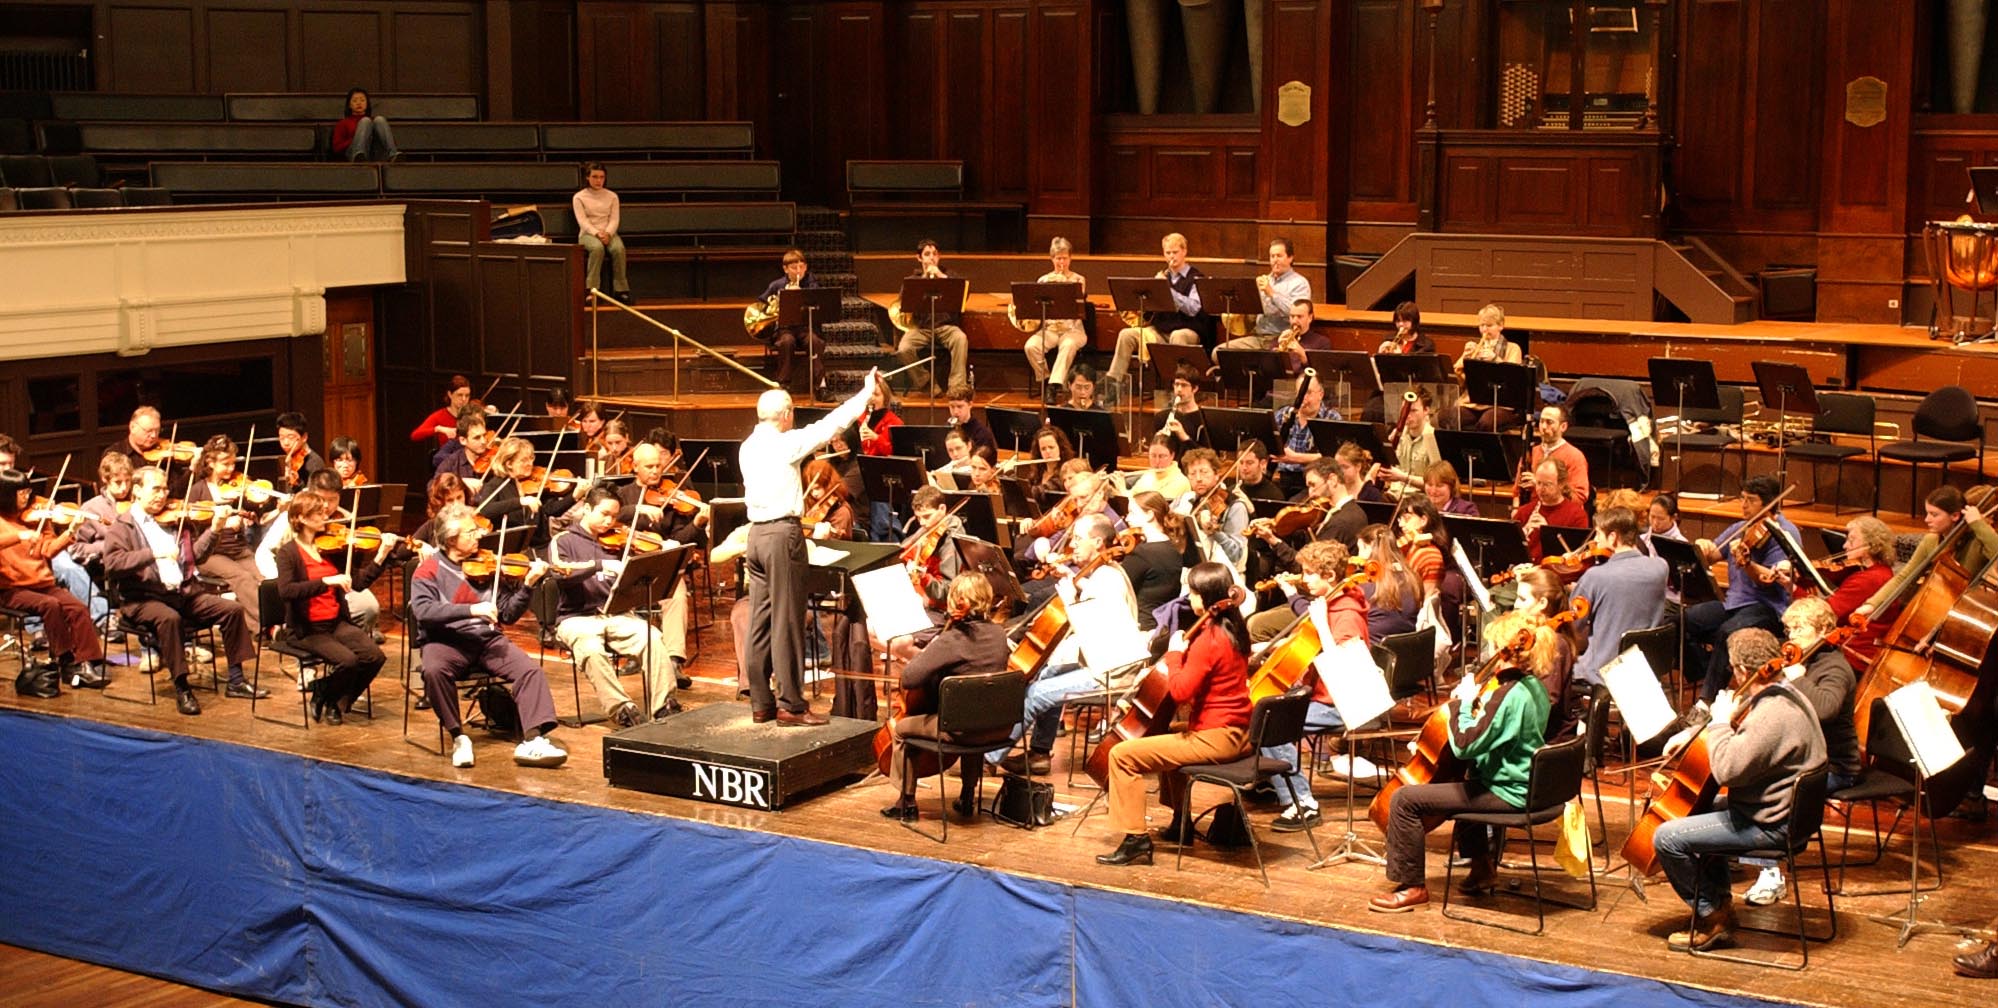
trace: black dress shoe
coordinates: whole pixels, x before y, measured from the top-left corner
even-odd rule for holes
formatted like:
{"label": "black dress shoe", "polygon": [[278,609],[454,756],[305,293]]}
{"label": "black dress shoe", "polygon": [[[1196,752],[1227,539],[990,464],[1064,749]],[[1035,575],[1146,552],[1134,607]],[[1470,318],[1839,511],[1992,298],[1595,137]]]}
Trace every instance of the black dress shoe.
{"label": "black dress shoe", "polygon": [[917,820],[919,815],[917,807],[914,803],[899,803],[881,809],[881,815],[890,819],[905,822],[912,822]]}
{"label": "black dress shoe", "polygon": [[253,699],[260,700],[269,698],[271,694],[269,690],[251,686],[247,681],[228,682],[225,691],[225,695],[230,698],[241,699]]}
{"label": "black dress shoe", "polygon": [[1121,866],[1135,863],[1141,860],[1148,865],[1153,863],[1154,848],[1150,836],[1143,834],[1127,834],[1118,848],[1111,853],[1097,856],[1096,861],[1103,864]]}
{"label": "black dress shoe", "polygon": [[430,710],[432,706],[426,694],[421,694],[417,696],[414,705],[414,709],[419,710]]}
{"label": "black dress shoe", "polygon": [[323,715],[325,724],[332,726],[338,726],[343,724],[343,715],[339,705],[335,702],[329,700],[324,703]]}
{"label": "black dress shoe", "polygon": [[1989,942],[1983,948],[1955,956],[1952,961],[1957,974],[1967,977],[1982,979],[1998,979],[1998,942]]}
{"label": "black dress shoe", "polygon": [[781,726],[820,726],[829,724],[829,719],[825,716],[808,709],[798,712],[792,712],[780,709],[775,714],[775,720]]}
{"label": "black dress shoe", "polygon": [[959,817],[968,819],[976,817],[981,810],[980,806],[975,795],[967,794],[961,796],[953,802],[952,807]]}
{"label": "black dress shoe", "polygon": [[201,708],[195,695],[191,689],[183,687],[176,689],[176,710],[183,715],[197,715],[201,714]]}

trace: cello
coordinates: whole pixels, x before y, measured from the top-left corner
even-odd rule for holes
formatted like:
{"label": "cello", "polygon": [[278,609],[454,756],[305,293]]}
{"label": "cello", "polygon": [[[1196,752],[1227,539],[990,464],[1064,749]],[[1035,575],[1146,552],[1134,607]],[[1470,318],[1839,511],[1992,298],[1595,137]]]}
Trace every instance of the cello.
{"label": "cello", "polygon": [[[1111,753],[1117,744],[1126,740],[1162,734],[1170,730],[1177,708],[1170,694],[1169,675],[1162,660],[1144,668],[1129,694],[1118,704],[1122,713],[1091,754],[1086,765],[1087,774],[1100,790],[1108,791]],[[1219,607],[1207,607],[1185,634],[1189,645]]]}
{"label": "cello", "polygon": [[[879,728],[873,740],[873,747],[878,770],[885,777],[889,776],[893,759],[893,724],[907,715],[914,698],[922,695],[920,690],[905,688],[896,691],[889,718]],[[935,776],[941,772],[941,761],[933,750],[920,750],[908,767],[909,773],[916,778]],[[953,600],[946,625],[953,625],[970,617],[970,611]]]}
{"label": "cello", "polygon": [[[1411,756],[1380,789],[1370,804],[1368,814],[1371,821],[1385,833],[1388,827],[1392,797],[1403,786],[1460,780],[1465,770],[1450,744],[1451,701],[1446,701],[1431,710],[1411,747]],[[1495,650],[1472,675],[1482,688],[1489,688],[1493,676],[1509,663],[1519,661],[1532,646],[1537,631],[1543,628],[1552,630],[1566,623],[1587,617],[1591,605],[1586,597],[1576,597],[1571,608],[1543,621],[1522,627],[1513,637]]]}
{"label": "cello", "polygon": [[[1315,661],[1324,648],[1315,622],[1307,609],[1278,639],[1278,643],[1268,649],[1248,679],[1251,705],[1266,698],[1280,696],[1315,676]],[[1379,572],[1378,564],[1368,562],[1364,568],[1339,582],[1326,596],[1328,600],[1375,579]]]}

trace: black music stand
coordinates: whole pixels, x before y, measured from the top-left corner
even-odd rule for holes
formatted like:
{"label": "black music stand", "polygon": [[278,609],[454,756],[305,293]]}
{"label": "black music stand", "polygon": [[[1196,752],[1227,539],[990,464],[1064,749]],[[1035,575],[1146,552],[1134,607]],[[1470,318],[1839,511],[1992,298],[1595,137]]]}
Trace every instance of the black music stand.
{"label": "black music stand", "polygon": [[[1472,360],[1465,362],[1465,395],[1474,404],[1492,407],[1490,414],[1492,422],[1488,430],[1498,432],[1497,408],[1515,408],[1523,419],[1532,415],[1538,389],[1534,370],[1524,364]],[[1533,425],[1529,422],[1526,429],[1531,430]]]}
{"label": "black music stand", "polygon": [[952,540],[958,551],[961,563],[961,572],[975,571],[984,575],[991,584],[995,603],[1000,607],[1015,606],[1026,600],[1025,592],[1020,585],[1009,556],[991,542],[963,535],[953,535]]}
{"label": "black music stand", "polygon": [[1035,496],[1035,489],[1037,485],[1016,476],[1002,476],[1000,480],[1002,504],[1007,515],[1016,518],[1037,518],[1044,512]]}
{"label": "black music stand", "polygon": [[806,347],[808,359],[808,385],[815,391],[819,389],[823,376],[819,369],[819,354],[811,350],[811,336],[818,332],[820,317],[837,320],[842,316],[841,290],[836,287],[817,287],[813,288],[789,288],[779,291],[776,329],[804,328],[807,332]]}
{"label": "black music stand", "polygon": [[[1687,424],[1685,416],[1688,409],[1719,411],[1721,407],[1714,368],[1711,361],[1698,359],[1652,357],[1646,361],[1653,403],[1673,403],[1675,408],[1675,430],[1672,437],[1674,472],[1673,486],[1683,490],[1683,450],[1679,443]],[[1725,463],[1723,454],[1721,470],[1724,479]]]}
{"label": "black music stand", "polygon": [[928,368],[931,401],[937,397],[935,357],[940,349],[934,336],[940,304],[955,304],[953,315],[961,312],[967,296],[968,279],[953,277],[911,277],[903,280],[899,298],[903,311],[916,319],[926,319],[928,324],[921,327],[932,334],[928,353],[930,357]]}
{"label": "black music stand", "polygon": [[723,487],[741,488],[742,476],[739,466],[739,454],[742,440],[727,440],[682,438],[679,443],[683,459],[689,462],[697,458],[701,459],[700,472],[688,474],[690,480],[708,489],[711,496],[728,496],[721,492]]}
{"label": "black music stand", "polygon": [[[687,561],[696,549],[695,544],[683,544],[674,547],[629,555],[600,614],[610,616],[637,610],[649,614],[657,611],[659,599],[671,596],[679,585]],[[643,711],[649,716],[658,709],[650,693],[650,676],[641,676]],[[641,668],[649,667],[654,633],[650,632],[651,617],[642,617],[648,626],[644,653],[640,656]]]}
{"label": "black music stand", "polygon": [[984,410],[986,420],[1002,447],[1009,447],[1017,453],[1031,455],[1036,453],[1035,435],[1045,421],[1042,413],[1005,407],[987,406]]}
{"label": "black music stand", "polygon": [[[1114,308],[1121,313],[1135,313],[1141,318],[1143,328],[1152,327],[1150,315],[1177,310],[1170,284],[1162,277],[1109,277],[1108,281]],[[1144,389],[1144,369],[1140,367],[1134,369],[1136,376],[1136,389],[1128,399],[1134,401],[1142,397]],[[1171,333],[1160,333],[1160,343],[1165,343]],[[1145,353],[1141,334],[1140,345],[1134,352]]]}
{"label": "black music stand", "polygon": [[1233,314],[1250,316],[1252,331],[1254,322],[1263,314],[1263,297],[1256,278],[1203,276],[1197,281],[1203,312],[1210,315]]}
{"label": "black music stand", "polygon": [[1585,528],[1549,525],[1542,525],[1538,531],[1540,547],[1543,557],[1565,555],[1576,551],[1586,545],[1593,535],[1593,529]]}
{"label": "black music stand", "polygon": [[951,426],[901,424],[889,429],[891,451],[893,455],[914,457],[920,460],[925,470],[944,464],[949,458],[945,442]]}
{"label": "black music stand", "polygon": [[[1787,483],[1787,417],[1792,413],[1813,417],[1820,411],[1808,370],[1803,366],[1786,362],[1756,361],[1751,364],[1765,410],[1773,403],[1778,416],[1777,459],[1777,474],[1779,481]],[[1815,500],[1815,485],[1812,496]]]}
{"label": "black music stand", "polygon": [[1103,411],[1073,409],[1065,407],[1049,407],[1047,421],[1069,435],[1078,456],[1087,458],[1094,469],[1115,468],[1121,447],[1113,416]]}
{"label": "black music stand", "polygon": [[1158,389],[1170,390],[1180,365],[1184,364],[1195,374],[1202,377],[1204,385],[1216,370],[1213,360],[1208,351],[1200,347],[1161,342],[1151,345],[1150,366],[1158,380]]}
{"label": "black music stand", "polygon": [[989,541],[997,541],[997,518],[994,506],[994,496],[983,491],[952,491],[944,493],[946,510],[955,509],[956,516],[966,531],[979,538]]}
{"label": "black music stand", "polygon": [[1463,545],[1478,574],[1487,581],[1495,574],[1519,565],[1532,563],[1521,527],[1508,519],[1497,519],[1444,514],[1442,518],[1453,543]]}
{"label": "black music stand", "polygon": [[1479,477],[1490,483],[1510,485],[1524,452],[1518,440],[1486,431],[1437,429],[1435,433],[1440,459],[1450,463],[1461,474],[1465,488],[1473,486]]}
{"label": "black music stand", "polygon": [[1804,550],[1801,541],[1792,535],[1778,521],[1770,520],[1764,523],[1780,550],[1791,563],[1797,577],[1807,579],[1809,586],[1815,589],[1821,597],[1829,597],[1834,590]]}
{"label": "black music stand", "polygon": [[734,531],[747,523],[745,499],[734,497],[710,498],[710,526],[709,533],[711,541],[718,544],[727,539]]}
{"label": "black music stand", "polygon": [[1341,444],[1350,442],[1368,452],[1376,462],[1385,465],[1399,465],[1398,461],[1380,438],[1377,425],[1365,422],[1311,418],[1307,421],[1316,450],[1322,455],[1331,456]]}
{"label": "black music stand", "polygon": [[1707,566],[1694,544],[1654,535],[1649,541],[1657,555],[1668,563],[1668,585],[1680,594],[1681,605],[1688,608],[1701,602],[1718,600],[1722,596]]}
{"label": "black music stand", "polygon": [[1273,425],[1270,413],[1263,410],[1213,407],[1202,408],[1210,447],[1220,452],[1238,452],[1247,441],[1272,437]]}
{"label": "black music stand", "polygon": [[1015,318],[1023,323],[1033,319],[1044,324],[1051,320],[1081,321],[1084,315],[1083,287],[1079,282],[1013,282],[1010,286]]}
{"label": "black music stand", "polygon": [[1222,348],[1216,351],[1214,358],[1220,374],[1220,389],[1216,390],[1218,398],[1221,391],[1231,388],[1245,388],[1244,405],[1252,405],[1256,400],[1258,386],[1273,394],[1280,383],[1291,377],[1289,369],[1290,355],[1286,352],[1271,350],[1247,350]]}
{"label": "black music stand", "polygon": [[1306,350],[1307,363],[1326,390],[1330,403],[1344,415],[1350,415],[1355,399],[1363,404],[1382,392],[1381,380],[1374,356],[1358,351],[1323,350]]}
{"label": "black music stand", "polygon": [[1367,518],[1369,524],[1391,525],[1395,514],[1399,507],[1396,503],[1384,501],[1355,500]]}
{"label": "black music stand", "polygon": [[537,526],[534,522],[517,526],[508,525],[504,530],[496,526],[492,531],[482,534],[479,540],[479,549],[489,550],[498,556],[525,551]]}
{"label": "black music stand", "polygon": [[907,515],[909,502],[915,492],[927,485],[926,471],[917,458],[900,456],[881,456],[861,455],[857,461],[870,502],[886,503],[892,516],[896,514]]}

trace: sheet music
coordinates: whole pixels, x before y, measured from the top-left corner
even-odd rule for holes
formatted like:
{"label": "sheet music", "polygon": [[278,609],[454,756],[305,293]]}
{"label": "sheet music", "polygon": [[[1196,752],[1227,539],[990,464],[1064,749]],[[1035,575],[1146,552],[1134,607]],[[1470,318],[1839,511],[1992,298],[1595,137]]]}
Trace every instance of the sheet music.
{"label": "sheet music", "polygon": [[1070,635],[1079,650],[1082,662],[1092,670],[1103,671],[1134,663],[1148,661],[1150,656],[1148,636],[1138,628],[1124,599],[1120,597],[1099,597],[1069,604]]}
{"label": "sheet music", "polygon": [[1481,609],[1487,611],[1493,609],[1490,594],[1483,578],[1470,560],[1460,541],[1452,539],[1452,552],[1459,569],[1476,598]]}
{"label": "sheet music", "polygon": [[1370,647],[1358,638],[1351,638],[1344,642],[1323,648],[1313,664],[1342,719],[1348,727],[1355,728],[1369,724],[1393,707],[1395,703],[1382,670],[1376,665]]}
{"label": "sheet music", "polygon": [[1666,696],[1656,674],[1639,648],[1632,646],[1602,666],[1599,673],[1613,700],[1623,717],[1627,729],[1640,744],[1652,740],[1671,726],[1678,717]]}
{"label": "sheet music", "polygon": [[884,641],[926,630],[933,626],[923,598],[915,589],[906,570],[899,563],[854,575],[850,579],[854,592],[859,596],[869,629]]}
{"label": "sheet music", "polygon": [[1934,691],[1925,681],[1917,680],[1890,693],[1885,699],[1886,705],[1908,745],[1918,770],[1923,778],[1931,778],[1952,766],[1962,758],[1965,751],[1937,700]]}
{"label": "sheet music", "polygon": [[[824,545],[818,540],[806,539],[806,548],[808,563],[818,566],[829,566],[847,558],[851,554]],[[906,572],[901,579],[907,584]]]}

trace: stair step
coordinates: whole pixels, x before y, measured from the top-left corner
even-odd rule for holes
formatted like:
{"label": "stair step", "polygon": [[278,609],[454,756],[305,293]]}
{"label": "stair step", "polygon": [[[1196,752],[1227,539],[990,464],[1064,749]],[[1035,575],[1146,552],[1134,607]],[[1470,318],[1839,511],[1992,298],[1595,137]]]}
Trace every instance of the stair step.
{"label": "stair step", "polygon": [[831,208],[816,206],[799,206],[796,211],[797,225],[802,230],[827,231],[840,231],[839,212]]}

